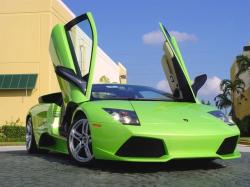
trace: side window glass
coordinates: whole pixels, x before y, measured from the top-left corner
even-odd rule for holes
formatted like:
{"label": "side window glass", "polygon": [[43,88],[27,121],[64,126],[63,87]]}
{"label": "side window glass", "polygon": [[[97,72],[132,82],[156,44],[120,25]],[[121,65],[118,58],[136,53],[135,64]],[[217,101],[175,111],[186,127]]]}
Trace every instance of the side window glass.
{"label": "side window glass", "polygon": [[81,18],[72,23],[70,22],[65,26],[68,38],[70,45],[72,55],[77,75],[83,77],[89,74],[91,58],[92,48],[92,37],[93,39],[91,26],[88,19],[83,15],[81,20]]}

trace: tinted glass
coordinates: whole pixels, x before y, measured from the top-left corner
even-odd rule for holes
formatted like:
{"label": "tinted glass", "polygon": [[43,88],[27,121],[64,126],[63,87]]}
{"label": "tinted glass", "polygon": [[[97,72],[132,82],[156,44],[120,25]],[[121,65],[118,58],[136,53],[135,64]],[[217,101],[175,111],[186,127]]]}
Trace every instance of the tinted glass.
{"label": "tinted glass", "polygon": [[71,27],[68,31],[68,36],[71,42],[73,50],[71,49],[75,64],[78,75],[82,77],[89,73],[90,63],[91,59],[92,45],[92,39],[93,39],[91,27],[88,19],[86,19]]}
{"label": "tinted glass", "polygon": [[93,85],[92,90],[91,99],[94,100],[157,100],[172,101],[174,100],[171,94],[149,87],[145,86],[126,85],[112,84],[95,84],[97,85]]}

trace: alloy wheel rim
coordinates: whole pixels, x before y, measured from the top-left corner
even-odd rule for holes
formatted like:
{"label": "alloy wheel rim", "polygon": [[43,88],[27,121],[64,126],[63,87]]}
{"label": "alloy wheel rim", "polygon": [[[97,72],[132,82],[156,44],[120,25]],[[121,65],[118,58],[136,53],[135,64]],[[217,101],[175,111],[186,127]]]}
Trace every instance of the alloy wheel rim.
{"label": "alloy wheel rim", "polygon": [[81,162],[86,162],[90,161],[93,157],[92,150],[92,140],[90,134],[89,125],[87,120],[85,119],[81,119],[75,123],[71,129],[69,136],[69,147],[73,157],[78,161]]}
{"label": "alloy wheel rim", "polygon": [[25,135],[26,139],[26,149],[29,150],[31,146],[32,136],[32,127],[31,122],[29,119],[26,126],[26,137]]}

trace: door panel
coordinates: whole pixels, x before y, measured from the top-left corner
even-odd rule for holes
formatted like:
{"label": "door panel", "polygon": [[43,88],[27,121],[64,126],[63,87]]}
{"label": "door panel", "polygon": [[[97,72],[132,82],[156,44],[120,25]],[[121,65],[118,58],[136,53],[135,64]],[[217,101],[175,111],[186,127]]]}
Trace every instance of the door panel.
{"label": "door panel", "polygon": [[160,23],[160,27],[164,36],[165,40],[164,45],[164,54],[162,58],[162,64],[164,72],[171,89],[174,96],[179,99],[186,102],[196,102],[196,99],[192,89],[191,84],[192,84],[184,62],[177,43],[174,37],[171,37],[170,35],[164,26]]}
{"label": "door panel", "polygon": [[65,80],[58,76],[57,77],[62,93],[64,103],[65,107],[69,102],[78,103],[84,102],[89,100],[92,87],[93,75],[95,63],[96,55],[97,41],[97,37],[95,24],[91,13],[86,13],[74,19],[65,25],[59,24],[54,27],[51,34],[50,51],[51,57],[54,67],[58,66],[62,66],[70,69],[74,71],[77,77],[81,79],[86,82],[85,87],[81,89],[76,86],[68,81]]}

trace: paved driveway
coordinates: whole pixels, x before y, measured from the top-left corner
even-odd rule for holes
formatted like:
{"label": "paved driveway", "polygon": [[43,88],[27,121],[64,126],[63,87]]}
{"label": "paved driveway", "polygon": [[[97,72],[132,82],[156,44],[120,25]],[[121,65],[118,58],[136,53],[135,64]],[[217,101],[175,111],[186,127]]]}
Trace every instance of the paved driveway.
{"label": "paved driveway", "polygon": [[24,147],[0,147],[0,186],[57,186],[55,187],[64,186],[132,186],[195,186],[250,186],[250,149],[241,145],[242,156],[240,159],[225,161],[217,160],[210,163],[206,163],[196,160],[186,160],[172,161],[166,164],[148,164],[122,163],[103,161],[97,162],[94,166],[86,168],[77,166],[70,162],[67,156],[60,154],[51,153],[47,154],[29,155],[24,151]]}

